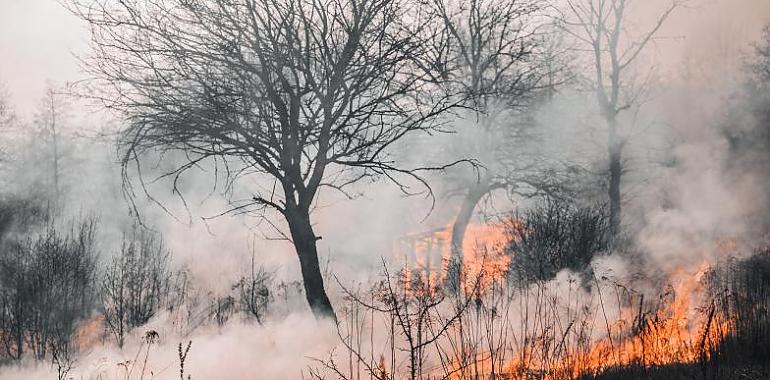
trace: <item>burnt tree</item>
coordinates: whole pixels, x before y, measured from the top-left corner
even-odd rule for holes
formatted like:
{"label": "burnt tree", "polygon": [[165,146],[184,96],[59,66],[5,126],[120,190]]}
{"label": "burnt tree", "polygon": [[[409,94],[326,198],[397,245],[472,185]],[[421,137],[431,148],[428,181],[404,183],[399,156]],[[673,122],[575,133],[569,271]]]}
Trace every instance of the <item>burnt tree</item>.
{"label": "burnt tree", "polygon": [[326,293],[318,259],[317,239],[310,215],[320,190],[325,187],[347,194],[346,188],[363,179],[381,175],[401,185],[406,177],[419,178],[416,169],[400,167],[390,158],[390,147],[413,133],[435,129],[438,116],[452,107],[451,99],[417,63],[423,56],[423,36],[430,33],[419,20],[423,15],[417,3],[395,0],[221,0],[201,2],[175,0],[160,2],[144,0],[114,2],[73,0],[69,7],[92,27],[92,55],[85,60],[93,79],[93,93],[123,115],[126,125],[121,132],[123,165],[126,169],[139,164],[141,155],[153,151],[182,150],[188,159],[170,175],[177,176],[207,159],[226,166],[231,179],[243,174],[258,176],[266,186],[255,189],[250,201],[234,205],[234,209],[265,215],[268,210],[277,211],[284,219],[299,260],[307,301],[316,317],[334,317],[334,311]]}

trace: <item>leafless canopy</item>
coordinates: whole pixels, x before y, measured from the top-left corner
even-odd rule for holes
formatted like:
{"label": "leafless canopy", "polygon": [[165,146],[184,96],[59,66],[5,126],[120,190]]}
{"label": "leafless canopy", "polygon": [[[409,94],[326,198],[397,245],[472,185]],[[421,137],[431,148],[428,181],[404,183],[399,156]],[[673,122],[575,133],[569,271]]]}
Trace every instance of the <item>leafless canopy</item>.
{"label": "leafless canopy", "polygon": [[230,174],[259,173],[277,182],[257,193],[247,207],[271,207],[285,214],[288,207],[310,208],[319,187],[328,186],[339,190],[367,176],[384,175],[395,180],[398,174],[415,174],[410,170],[397,167],[387,149],[407,134],[436,128],[435,117],[452,106],[446,93],[429,80],[430,76],[415,63],[423,57],[420,35],[427,32],[419,28],[420,8],[409,8],[395,0],[316,0],[300,2],[287,0],[145,1],[79,1],[71,7],[92,26],[94,55],[85,62],[101,91],[95,92],[111,107],[125,113],[130,125],[122,133],[124,165],[133,166],[137,157],[150,149],[182,149],[190,159],[171,175],[177,175],[208,158],[222,159]]}
{"label": "leafless canopy", "polygon": [[188,159],[167,174],[176,184],[180,174],[210,158],[225,168],[228,188],[240,174],[258,174],[263,179],[248,200],[235,205],[236,210],[260,214],[271,208],[283,214],[299,257],[308,301],[316,316],[334,316],[333,309],[325,293],[310,214],[319,189],[330,186],[348,196],[347,186],[372,176],[387,176],[405,192],[404,175],[426,184],[418,175],[420,169],[399,167],[393,160],[389,149],[406,136],[418,132],[429,132],[438,126],[438,117],[458,102],[424,70],[425,40],[431,36],[430,23],[419,22],[425,15],[420,5],[404,0],[209,0],[131,0],[114,2],[107,0],[73,0],[72,9],[92,26],[93,54],[85,63],[92,72],[97,91],[110,107],[122,112],[128,125],[122,130],[124,168],[135,166],[141,177],[140,156],[149,151],[183,151]]}
{"label": "leafless canopy", "polygon": [[567,9],[560,21],[564,31],[573,37],[583,49],[591,54],[594,74],[593,82],[603,114],[613,117],[619,113],[636,105],[644,94],[648,83],[644,80],[637,80],[630,67],[637,61],[641,54],[655,38],[669,16],[679,7],[684,6],[685,0],[670,0],[652,24],[640,33],[632,33],[628,30],[629,20],[629,7],[633,0],[567,0]]}
{"label": "leafless canopy", "polygon": [[477,0],[467,1],[445,0],[431,0],[432,8],[441,25],[441,32],[434,41],[436,61],[440,63],[439,71],[447,83],[465,94],[475,109],[483,113],[489,112],[489,103],[502,103],[506,107],[521,107],[532,97],[541,86],[544,72],[538,56],[543,45],[541,27],[544,23],[537,17],[542,17],[543,3],[529,0]]}

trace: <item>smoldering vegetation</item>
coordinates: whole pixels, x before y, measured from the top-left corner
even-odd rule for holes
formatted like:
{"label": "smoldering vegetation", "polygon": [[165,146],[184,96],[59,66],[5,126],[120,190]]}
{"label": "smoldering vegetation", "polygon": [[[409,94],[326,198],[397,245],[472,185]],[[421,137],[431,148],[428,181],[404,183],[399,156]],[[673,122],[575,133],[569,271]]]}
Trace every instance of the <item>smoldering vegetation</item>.
{"label": "smoldering vegetation", "polygon": [[655,65],[672,24],[693,17],[688,2],[612,0],[522,1],[267,0],[155,1],[66,0],[61,4],[90,29],[91,47],[81,57],[86,79],[66,85],[49,84],[33,116],[18,114],[8,90],[0,91],[2,193],[0,197],[0,378],[7,379],[459,379],[757,379],[770,377],[770,105],[770,25],[745,46],[736,66],[686,60],[665,73]]}

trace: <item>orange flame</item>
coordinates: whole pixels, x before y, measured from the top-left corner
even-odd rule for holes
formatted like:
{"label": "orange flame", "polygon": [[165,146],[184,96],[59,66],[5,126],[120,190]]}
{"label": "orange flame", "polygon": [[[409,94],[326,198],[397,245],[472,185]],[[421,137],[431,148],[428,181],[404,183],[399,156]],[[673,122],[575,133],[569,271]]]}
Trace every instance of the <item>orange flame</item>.
{"label": "orange flame", "polygon": [[[693,363],[706,359],[728,334],[732,323],[718,313],[714,304],[704,306],[706,290],[702,279],[710,269],[709,263],[705,261],[696,268],[679,268],[665,276],[668,289],[653,306],[645,302],[643,294],[635,293],[622,300],[610,300],[613,296],[600,293],[611,286],[602,286],[597,279],[594,289],[600,301],[579,307],[592,308],[593,322],[604,331],[585,336],[576,333],[573,342],[585,340],[550,356],[520,348],[495,374],[506,378],[573,379],[589,374],[596,374],[608,369],[632,365],[647,367]],[[463,244],[464,270],[470,273],[479,273],[483,270],[489,280],[499,284],[503,283],[510,263],[510,254],[502,249],[508,237],[504,226],[495,224],[470,224]],[[406,258],[405,267],[412,268],[432,285],[442,279],[442,264],[447,263],[450,257],[451,226],[432,231],[408,236],[396,251]],[[481,368],[493,368],[489,353],[480,352],[475,354]],[[735,250],[735,241],[717,242],[717,253]],[[460,369],[464,366],[454,358],[448,365],[458,373],[448,378],[464,378]],[[613,307],[618,310],[614,317],[608,317],[604,303],[616,301]],[[572,324],[580,322],[573,319],[556,346],[563,346]]]}
{"label": "orange flame", "polygon": [[[451,258],[451,244],[452,224],[445,227],[425,232],[407,235],[395,242],[394,251],[396,256],[404,260],[404,267],[410,269],[405,272],[406,280],[412,276],[419,274],[426,283],[434,285],[443,280],[446,273],[445,269]],[[502,251],[507,238],[505,228],[502,224],[469,224],[466,230],[462,248],[463,256],[463,270],[467,273],[466,280],[477,278],[483,270],[486,281],[481,287],[488,287],[490,281],[504,278],[510,262],[510,257]]]}

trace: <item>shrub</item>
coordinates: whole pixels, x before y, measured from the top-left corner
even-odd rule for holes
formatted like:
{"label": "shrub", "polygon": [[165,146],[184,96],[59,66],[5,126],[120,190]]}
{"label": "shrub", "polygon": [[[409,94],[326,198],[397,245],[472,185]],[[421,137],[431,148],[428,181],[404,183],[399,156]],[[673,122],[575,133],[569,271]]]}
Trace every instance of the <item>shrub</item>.
{"label": "shrub", "polygon": [[102,312],[109,329],[115,337],[118,345],[122,347],[126,335],[131,329],[145,324],[152,318],[169,296],[171,273],[169,266],[169,254],[161,241],[148,231],[140,230],[130,239],[123,241],[119,255],[114,258],[105,271],[102,282]]}
{"label": "shrub", "polygon": [[94,293],[93,284],[96,271],[96,256],[94,250],[95,221],[89,220],[74,227],[70,232],[63,234],[50,225],[42,234],[19,241],[6,243],[0,253],[0,330],[5,334],[0,334],[7,357],[20,360],[28,349],[39,360],[54,352],[59,356],[68,355],[70,339],[77,322],[89,315],[93,307]]}
{"label": "shrub", "polygon": [[253,257],[252,259],[250,271],[247,275],[242,276],[239,280],[233,287],[236,292],[236,299],[241,311],[253,318],[261,325],[268,311],[269,304],[273,301],[273,295],[271,291],[274,280],[274,273],[268,271],[261,267],[256,267]]}
{"label": "shrub", "polygon": [[560,270],[567,269],[580,272],[585,269],[596,254],[608,248],[608,218],[604,208],[595,206],[579,206],[565,201],[549,199],[522,213],[514,215],[507,225],[506,232],[508,236],[507,250],[511,255],[510,273],[513,280],[523,285],[538,281],[552,280]]}

